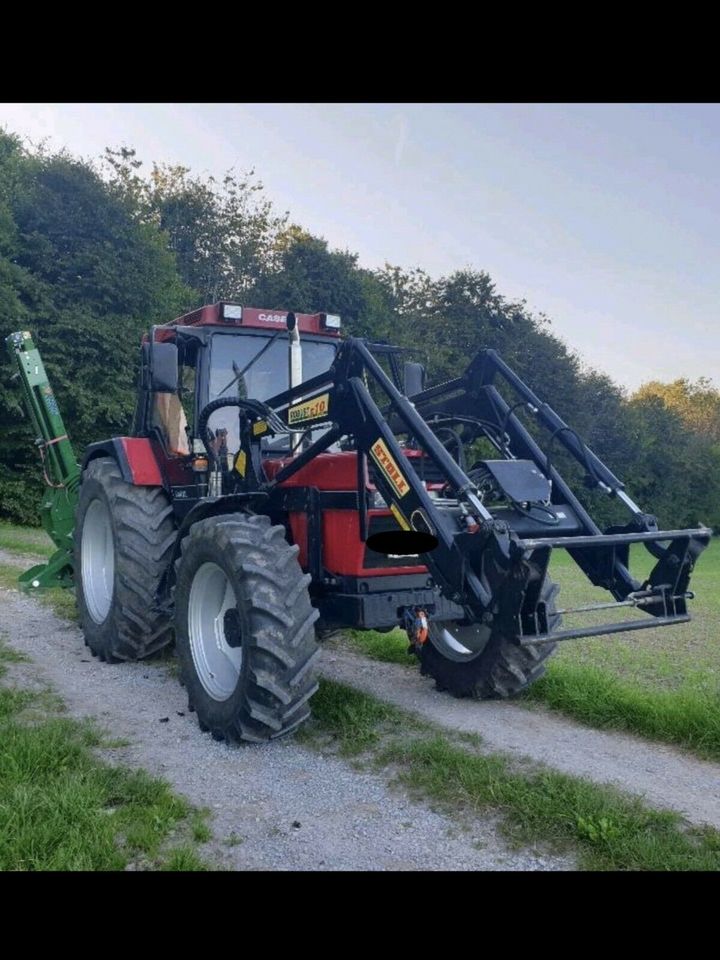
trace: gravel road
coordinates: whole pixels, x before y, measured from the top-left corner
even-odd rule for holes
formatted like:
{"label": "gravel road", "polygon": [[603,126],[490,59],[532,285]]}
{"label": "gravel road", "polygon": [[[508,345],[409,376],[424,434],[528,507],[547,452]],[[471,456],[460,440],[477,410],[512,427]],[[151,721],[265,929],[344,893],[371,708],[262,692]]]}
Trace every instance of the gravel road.
{"label": "gravel road", "polygon": [[[19,685],[51,684],[75,717],[95,716],[115,737],[129,739],[130,747],[112,750],[112,758],[163,777],[194,804],[211,808],[214,840],[200,848],[204,856],[227,870],[566,870],[574,867],[573,860],[532,850],[508,851],[491,820],[476,820],[465,827],[388,785],[381,775],[362,771],[339,759],[322,755],[291,740],[260,747],[219,744],[200,732],[194,715],[186,714],[186,695],[166,665],[135,664],[107,665],[90,657],[77,627],[62,620],[36,600],[13,591],[0,589],[0,628],[14,648],[33,658],[31,663],[11,665],[10,680]],[[233,835],[242,839],[234,846],[225,842]],[[0,560],[18,562],[0,551]]]}

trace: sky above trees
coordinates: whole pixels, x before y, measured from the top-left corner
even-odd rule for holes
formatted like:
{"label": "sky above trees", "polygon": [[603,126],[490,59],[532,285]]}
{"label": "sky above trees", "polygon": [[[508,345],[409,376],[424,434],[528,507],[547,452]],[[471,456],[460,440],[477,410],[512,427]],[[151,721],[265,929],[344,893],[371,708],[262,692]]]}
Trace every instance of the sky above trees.
{"label": "sky above trees", "polygon": [[133,145],[141,158],[178,163],[218,176],[232,166],[240,172],[253,166],[275,207],[332,245],[358,253],[361,265],[373,268],[389,262],[438,274],[469,267],[488,271],[505,297],[527,299],[529,309],[549,315],[555,332],[592,365],[632,389],[647,381],[706,375],[720,381],[720,343],[717,306],[720,301],[720,104],[5,104],[0,106],[0,128],[88,157],[98,157],[106,146]]}

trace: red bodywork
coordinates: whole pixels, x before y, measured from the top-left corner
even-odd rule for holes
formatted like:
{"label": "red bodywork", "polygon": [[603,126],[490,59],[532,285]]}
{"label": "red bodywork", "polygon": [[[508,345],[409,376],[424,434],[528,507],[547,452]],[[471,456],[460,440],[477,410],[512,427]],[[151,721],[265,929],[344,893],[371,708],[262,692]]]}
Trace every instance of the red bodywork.
{"label": "red bodywork", "polygon": [[[345,576],[382,576],[426,573],[425,565],[383,567],[364,567],[365,544],[360,538],[360,520],[358,511],[346,509],[323,509],[322,516],[323,563],[327,570],[334,574]],[[357,488],[357,454],[353,452],[321,454],[284,483],[283,487],[312,487],[325,492],[355,492]],[[121,466],[128,482],[145,486],[163,486],[163,479],[151,441],[145,438],[122,437],[113,441],[122,448]],[[299,560],[302,567],[307,568],[308,523],[306,513],[294,511],[288,515],[293,539],[300,549]],[[186,466],[183,458],[172,458],[164,463],[170,471],[169,482],[182,482],[186,477]],[[271,479],[290,461],[286,459],[266,459],[263,463],[266,478]],[[387,508],[368,510],[369,523],[375,517],[387,518],[393,516]],[[375,486],[366,475],[366,489],[375,491]],[[413,451],[406,451],[406,456],[418,455]]]}
{"label": "red bodywork", "polygon": [[[224,301],[211,305],[206,305],[165,324],[155,328],[155,341],[173,340],[174,336],[174,328],[178,326],[216,326],[226,328],[260,328],[274,330],[286,328],[287,311],[242,307],[242,317],[237,319],[223,320]],[[337,339],[340,335],[340,329],[324,327],[325,313],[307,314],[295,313],[298,328],[301,333],[321,335]]]}
{"label": "red bodywork", "polygon": [[[349,576],[381,576],[425,573],[427,569],[424,565],[365,568],[363,564],[366,545],[360,538],[360,519],[358,511],[325,509],[322,513],[323,566],[333,574]],[[338,491],[355,492],[357,488],[357,454],[353,452],[321,454],[280,486],[287,487],[314,487],[322,491]],[[303,568],[307,568],[307,515],[301,512],[290,512],[289,517],[293,540],[300,546],[299,561]],[[264,460],[263,466],[268,479],[272,479],[289,460]],[[375,517],[392,517],[390,510],[382,508],[368,510],[368,521]],[[372,490],[376,489],[366,476],[366,488]]]}
{"label": "red bodywork", "polygon": [[119,439],[125,454],[126,462],[132,476],[132,483],[136,485],[162,486],[163,480],[156,458],[149,439],[145,438],[137,438],[123,437]]}

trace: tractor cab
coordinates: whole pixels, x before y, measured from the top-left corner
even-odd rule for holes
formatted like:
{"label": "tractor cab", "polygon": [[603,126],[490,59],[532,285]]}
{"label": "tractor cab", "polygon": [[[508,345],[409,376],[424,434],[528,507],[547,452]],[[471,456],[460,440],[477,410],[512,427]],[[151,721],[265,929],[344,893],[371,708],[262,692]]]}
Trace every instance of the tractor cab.
{"label": "tractor cab", "polygon": [[[163,325],[155,326],[143,344],[142,371],[133,432],[135,436],[155,436],[168,458],[185,457],[206,452],[207,437],[198,437],[199,416],[208,404],[219,399],[243,396],[261,401],[326,372],[334,361],[340,337],[340,318],[329,313],[299,314],[245,307],[225,301],[200,308]],[[224,406],[211,414],[207,424],[210,440],[223,455],[236,456],[240,448],[238,410]],[[287,454],[290,449],[290,434],[262,440],[263,454]],[[312,439],[321,432],[313,430]]]}

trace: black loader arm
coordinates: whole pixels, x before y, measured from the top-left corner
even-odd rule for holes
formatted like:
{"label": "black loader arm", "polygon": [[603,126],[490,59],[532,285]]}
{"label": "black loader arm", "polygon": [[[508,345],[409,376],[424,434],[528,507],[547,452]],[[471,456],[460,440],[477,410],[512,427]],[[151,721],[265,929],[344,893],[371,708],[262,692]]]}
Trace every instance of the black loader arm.
{"label": "black loader arm", "polygon": [[[299,408],[310,408],[321,399],[322,420],[333,422],[333,428],[277,474],[272,485],[276,486],[297,472],[318,454],[344,436],[353,438],[358,454],[358,479],[364,478],[367,459],[373,461],[377,486],[401,528],[429,533],[438,539],[438,547],[422,557],[446,597],[466,607],[470,619],[479,619],[490,610],[496,589],[491,572],[495,563],[506,569],[511,562],[511,533],[505,522],[495,520],[483,506],[474,484],[458,466],[431,430],[386,375],[363,341],[351,339],[345,342],[328,374],[315,379],[321,384],[307,383],[267,402],[290,425],[296,424]],[[406,429],[420,439],[423,448],[461,498],[460,519],[437,509],[422,480],[410,466],[385,416],[376,404],[364,382],[365,372],[373,377],[388,395]],[[360,495],[361,530],[367,531],[365,497]],[[288,402],[293,394],[308,397],[298,404]]]}
{"label": "black loader arm", "polygon": [[[374,481],[401,529],[430,533],[437,538],[437,548],[422,556],[443,596],[464,608],[468,621],[492,624],[523,644],[639,629],[687,621],[688,582],[697,557],[707,545],[712,532],[706,528],[660,531],[653,516],[643,513],[626,494],[622,483],[550,406],[542,402],[493,350],[480,351],[460,378],[416,394],[410,402],[385,373],[365,341],[352,338],[345,341],[327,373],[267,400],[265,421],[270,432],[280,419],[288,431],[331,424],[330,429],[287,463],[263,489],[272,490],[341,438],[350,438],[358,453],[358,497],[361,537],[367,539],[366,466],[372,463]],[[593,610],[630,605],[653,615],[649,618],[548,633],[536,570],[546,572],[552,549],[566,549],[592,582],[610,591],[615,602],[593,606]],[[551,443],[561,443],[584,468],[587,483],[620,500],[631,514],[627,525],[604,534],[514,412],[523,405],[549,434]],[[480,469],[463,469],[434,431],[446,423],[462,424],[466,439],[487,438],[497,450],[500,459],[483,462]],[[421,452],[445,483],[442,498],[431,496],[417,468],[404,453],[397,434]],[[658,561],[645,584],[633,579],[628,568],[630,544],[644,542]],[[500,511],[488,507],[479,477],[504,489],[511,505]],[[513,406],[504,399],[495,384],[499,377],[519,398]],[[552,491],[541,503],[517,490],[528,489],[528,480],[535,490]],[[381,410],[367,387],[371,379],[386,401]]]}

